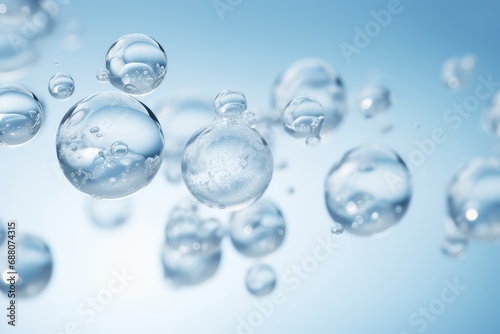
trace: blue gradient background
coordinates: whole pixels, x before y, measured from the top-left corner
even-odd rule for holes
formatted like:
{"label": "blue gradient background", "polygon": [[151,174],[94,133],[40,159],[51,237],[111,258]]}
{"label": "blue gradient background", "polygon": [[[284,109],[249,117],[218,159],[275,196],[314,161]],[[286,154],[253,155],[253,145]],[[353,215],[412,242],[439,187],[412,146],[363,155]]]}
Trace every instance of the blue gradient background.
{"label": "blue gradient background", "polygon": [[[172,1],[72,1],[68,6],[62,6],[54,33],[39,42],[40,59],[16,82],[27,86],[45,103],[46,121],[35,141],[14,149],[0,148],[0,217],[19,221],[19,233],[36,233],[48,242],[54,255],[54,275],[48,287],[36,298],[18,301],[18,326],[13,330],[1,316],[0,333],[62,334],[67,323],[76,322],[82,333],[236,333],[240,317],[245,319],[256,310],[254,300],[244,288],[244,272],[254,262],[236,253],[228,239],[224,240],[222,265],[216,275],[203,285],[176,290],[163,279],[160,254],[167,214],[174,204],[189,193],[183,185],[169,185],[161,173],[149,186],[133,196],[134,208],[130,223],[113,230],[102,230],[89,223],[84,210],[85,197],[70,185],[56,168],[55,134],[61,118],[74,103],[91,93],[114,88],[96,81],[95,72],[104,65],[105,52],[119,36],[137,31],[151,36],[162,44],[169,58],[169,73],[157,91],[140,99],[154,110],[159,104],[181,92],[195,91],[211,99],[225,87],[244,91],[253,110],[269,109],[270,89],[277,75],[291,62],[302,57],[318,57],[330,62],[341,74],[351,99],[367,83],[383,83],[393,90],[398,100],[383,120],[366,121],[352,107],[331,141],[315,149],[305,148],[281,134],[274,153],[275,161],[288,160],[289,168],[276,172],[266,196],[280,204],[289,225],[285,242],[277,252],[263,259],[277,270],[279,282],[277,287],[286,297],[253,333],[418,333],[419,327],[410,325],[408,317],[440,296],[445,280],[457,280],[468,288],[425,328],[425,333],[499,333],[498,311],[500,307],[499,264],[499,244],[472,242],[464,259],[453,260],[441,255],[440,245],[445,234],[446,209],[445,204],[446,187],[454,172],[471,157],[491,155],[495,150],[494,140],[482,132],[480,120],[486,101],[455,131],[443,119],[444,112],[474,92],[479,76],[500,80],[498,56],[500,1],[401,1],[402,11],[348,64],[339,47],[340,42],[353,43],[355,25],[362,28],[372,18],[369,11],[386,9],[388,1],[279,1],[245,0],[220,20],[210,0]],[[416,147],[415,140],[427,139],[436,127],[444,128],[448,139],[413,173],[413,198],[406,216],[394,231],[380,238],[360,238],[347,234],[335,239],[339,248],[293,291],[285,276],[290,268],[312,255],[319,239],[328,239],[331,221],[323,201],[323,181],[329,169],[347,150],[364,143],[376,141],[393,147],[406,160]],[[106,287],[114,271],[123,268],[136,278],[90,323],[76,313],[77,306]],[[478,67],[468,87],[452,94],[439,80],[439,70],[445,58],[470,53],[476,54]],[[69,73],[76,80],[76,92],[70,100],[62,102],[52,99],[47,90],[48,78],[60,71]],[[76,18],[84,23],[84,46],[76,52],[65,51],[59,46],[64,23]],[[378,129],[387,120],[395,129],[384,136]],[[296,188],[293,196],[286,193],[289,186]],[[7,298],[0,296],[1,305],[7,305]]]}

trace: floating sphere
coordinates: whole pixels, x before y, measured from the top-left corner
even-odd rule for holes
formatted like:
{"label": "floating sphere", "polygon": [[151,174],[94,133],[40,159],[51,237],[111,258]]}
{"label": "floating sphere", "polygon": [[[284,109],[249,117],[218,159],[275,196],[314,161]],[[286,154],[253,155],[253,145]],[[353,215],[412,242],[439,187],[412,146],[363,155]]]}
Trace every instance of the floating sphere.
{"label": "floating sphere", "polygon": [[393,101],[393,97],[391,92],[388,88],[381,86],[368,86],[363,89],[359,94],[357,103],[360,111],[365,118],[371,118],[382,112],[386,111],[392,105]]}
{"label": "floating sphere", "polygon": [[58,100],[66,100],[70,98],[73,94],[75,89],[75,83],[72,77],[65,73],[57,73],[49,79],[48,89],[51,96]]}
{"label": "floating sphere", "polygon": [[321,140],[321,131],[324,120],[324,111],[322,106],[316,99],[308,97],[297,97],[290,101],[283,111],[282,116],[282,123],[286,132],[293,137],[304,140],[307,145],[318,144]]}
{"label": "floating sphere", "polygon": [[271,293],[274,289],[276,285],[276,275],[272,267],[266,264],[256,264],[249,268],[246,274],[245,282],[247,290],[253,295],[259,297],[267,295]]}

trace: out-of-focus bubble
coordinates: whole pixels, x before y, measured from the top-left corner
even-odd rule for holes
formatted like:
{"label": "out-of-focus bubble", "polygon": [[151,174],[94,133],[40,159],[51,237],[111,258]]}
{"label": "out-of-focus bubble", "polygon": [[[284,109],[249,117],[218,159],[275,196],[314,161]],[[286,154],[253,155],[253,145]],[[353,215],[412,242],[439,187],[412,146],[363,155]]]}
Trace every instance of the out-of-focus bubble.
{"label": "out-of-focus bubble", "polygon": [[164,131],[165,139],[165,147],[163,153],[165,175],[168,181],[172,183],[179,183],[182,179],[181,161],[183,149],[191,136],[198,130],[214,119],[213,107],[211,103],[203,98],[191,94],[189,95],[182,95],[175,98],[162,105],[158,110],[157,115]]}
{"label": "out-of-focus bubble", "polygon": [[467,55],[462,57],[455,57],[447,59],[443,64],[441,70],[441,79],[446,86],[452,90],[456,90],[463,87],[469,82],[475,68],[476,64],[476,58],[472,55]]}
{"label": "out-of-focus bubble", "polygon": [[445,237],[441,246],[441,250],[444,255],[451,258],[460,258],[464,256],[467,250],[468,240],[464,236],[458,235],[449,235]]}
{"label": "out-of-focus bubble", "polygon": [[496,139],[500,139],[500,92],[496,92],[492,98],[489,106],[483,114],[483,124],[486,131],[493,135]]}
{"label": "out-of-focus bubble", "polygon": [[394,126],[392,124],[388,123],[384,124],[380,127],[380,133],[382,134],[386,134],[392,132],[394,130]]}
{"label": "out-of-focus bubble", "polygon": [[162,254],[162,261],[165,275],[174,285],[179,286],[194,285],[202,283],[212,277],[216,272],[219,267],[221,259],[221,249],[219,248],[204,252],[192,253],[183,253],[170,247],[167,243],[165,243]]}
{"label": "out-of-focus bubble", "polygon": [[477,158],[470,161],[457,172],[453,178],[448,188],[447,200],[448,208],[448,213],[458,229],[458,231],[468,238],[490,241],[494,241],[500,239],[500,160],[497,156],[488,158]]}
{"label": "out-of-focus bubble", "polygon": [[342,224],[345,229],[354,234],[364,236],[370,236],[386,231],[397,223],[404,215],[408,207],[411,196],[411,189],[410,174],[405,164],[395,152],[381,146],[372,144],[356,148],[346,153],[340,162],[331,169],[325,181],[325,199],[328,210],[334,222]]}
{"label": "out-of-focus bubble", "polygon": [[253,295],[258,297],[267,295],[271,293],[274,289],[276,285],[276,275],[272,267],[266,264],[256,264],[249,268],[246,274],[245,282],[247,290]]}
{"label": "out-of-focus bubble", "polygon": [[48,89],[51,96],[58,100],[66,100],[70,98],[73,94],[75,89],[75,83],[73,79],[69,74],[63,73],[57,73],[50,78],[48,85]]}
{"label": "out-of-focus bubble", "polygon": [[96,79],[101,83],[105,83],[109,82],[110,78],[110,74],[108,70],[106,69],[101,69],[97,71],[96,75]]}
{"label": "out-of-focus bubble", "polygon": [[286,224],[280,209],[272,202],[265,199],[261,199],[249,207],[233,213],[231,217],[230,233],[232,242],[235,248],[242,254],[249,257],[261,257],[270,254],[280,247],[284,239],[286,230]]}
{"label": "out-of-focus bubble", "polygon": [[106,67],[110,74],[110,82],[116,88],[130,95],[144,95],[150,93],[158,87],[167,73],[167,57],[161,45],[149,36],[141,34],[128,34],[118,39],[110,48],[106,56]]}
{"label": "out-of-focus bubble", "polygon": [[60,45],[63,50],[71,52],[77,51],[83,47],[84,43],[84,38],[83,38],[85,30],[84,22],[77,17],[65,17],[61,24],[62,35],[60,38]]}
{"label": "out-of-focus bubble", "polygon": [[360,111],[365,118],[370,118],[376,116],[376,115],[389,109],[393,102],[393,98],[390,90],[385,87],[376,85],[374,86],[368,86],[363,89],[359,94],[357,103]]}
{"label": "out-of-focus bubble", "polygon": [[163,137],[161,127],[155,116],[148,107],[135,99],[125,94],[117,92],[101,92],[82,99],[69,110],[62,120],[57,133],[56,142],[57,154],[63,173],[75,188],[98,199],[108,199],[125,197],[134,193],[150,183],[160,168],[163,145]]}
{"label": "out-of-focus bubble", "polygon": [[323,108],[319,102],[316,99],[307,97],[296,97],[284,108],[282,116],[282,123],[286,132],[293,137],[304,140],[307,145],[313,145],[321,142],[321,131],[324,120],[324,113]]}
{"label": "out-of-focus bubble", "polygon": [[[53,260],[51,252],[47,244],[37,237],[27,234],[23,234],[16,239],[16,262],[15,269],[18,275],[16,283],[16,297],[32,297],[40,293],[46,287],[50,280],[52,274],[53,264]],[[7,254],[6,250],[0,253],[0,273],[4,273],[8,269]],[[6,295],[11,285],[6,284],[3,280],[0,280],[0,291]]]}
{"label": "out-of-focus bubble", "polygon": [[0,144],[11,146],[23,144],[28,142],[34,138],[39,131],[41,127],[43,119],[43,109],[38,99],[33,93],[21,86],[10,84],[0,84]]}
{"label": "out-of-focus bubble", "polygon": [[299,60],[291,64],[277,79],[273,87],[272,98],[272,105],[276,112],[278,119],[289,102],[298,97],[305,96],[313,98],[319,102],[323,108],[324,115],[324,119],[321,129],[321,134],[323,138],[331,133],[334,128],[338,126],[346,112],[345,97],[345,90],[341,79],[337,72],[328,63],[318,59],[309,58]]}
{"label": "out-of-focus bubble", "polygon": [[105,228],[111,228],[119,226],[125,223],[129,218],[132,210],[133,202],[128,198],[109,201],[103,201],[92,198],[88,198],[86,207],[88,215],[91,221],[97,226]]}
{"label": "out-of-focus bubble", "polygon": [[267,188],[272,178],[273,164],[271,152],[267,143],[258,132],[248,126],[242,119],[246,106],[246,100],[241,92],[227,90],[220,93],[216,98],[214,104],[216,108],[216,119],[207,126],[197,131],[189,140],[184,149],[182,160],[182,174],[187,187],[198,200],[208,206],[223,209],[237,210],[248,206],[260,198]]}
{"label": "out-of-focus bubble", "polygon": [[344,230],[343,225],[338,223],[333,222],[331,226],[331,232],[333,235],[337,235],[337,236],[342,234]]}
{"label": "out-of-focus bubble", "polygon": [[197,203],[193,201],[188,203],[182,202],[179,206],[175,207],[170,215],[166,230],[166,242],[170,248],[183,254],[196,254],[200,253],[211,252],[219,248],[224,232],[219,220],[213,218],[203,219],[200,215]]}
{"label": "out-of-focus bubble", "polygon": [[295,192],[295,188],[291,186],[290,186],[286,188],[286,191],[288,195],[293,195]]}

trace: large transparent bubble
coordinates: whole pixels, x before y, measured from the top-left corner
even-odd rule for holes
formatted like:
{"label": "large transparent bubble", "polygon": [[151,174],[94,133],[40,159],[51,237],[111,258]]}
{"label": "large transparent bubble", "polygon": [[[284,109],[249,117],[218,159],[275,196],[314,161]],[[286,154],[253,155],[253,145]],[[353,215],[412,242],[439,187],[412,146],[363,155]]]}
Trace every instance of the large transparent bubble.
{"label": "large transparent bubble", "polygon": [[150,183],[160,168],[163,145],[163,136],[161,128],[155,116],[148,107],[135,99],[125,94],[117,92],[102,92],[84,98],[70,109],[62,120],[57,133],[56,142],[57,154],[61,168],[67,178],[75,188],[98,199],[108,199],[124,197],[134,193]]}
{"label": "large transparent bubble", "polygon": [[325,199],[328,210],[334,222],[342,224],[345,230],[357,235],[370,236],[383,232],[394,226],[404,215],[408,207],[411,196],[411,189],[410,174],[406,166],[399,156],[393,151],[378,145],[373,144],[356,148],[346,153],[340,162],[333,167],[328,174],[325,183]]}
{"label": "large transparent bubble", "polygon": [[259,257],[267,255],[273,252],[280,247],[284,239],[286,230],[286,224],[281,211],[273,202],[265,199],[261,199],[249,207],[233,213],[231,217],[230,233],[232,242],[236,249],[242,254],[249,257]]}
{"label": "large transparent bubble", "polygon": [[500,159],[496,157],[488,158],[477,158],[470,161],[457,172],[453,178],[448,188],[447,202],[448,206],[448,214],[455,224],[459,232],[470,238],[482,240],[493,241],[500,239]]}
{"label": "large transparent bubble", "polygon": [[41,127],[43,119],[43,112],[42,107],[38,99],[33,93],[21,86],[12,84],[0,84],[0,144],[8,146],[19,145],[26,143],[33,139],[39,131]]}
{"label": "large transparent bubble", "polygon": [[322,139],[326,136],[331,137],[332,130],[338,126],[346,112],[345,95],[345,89],[342,81],[340,77],[330,64],[322,60],[313,58],[307,58],[298,60],[288,66],[286,70],[281,73],[274,84],[272,94],[272,105],[276,113],[276,116],[279,120],[281,113],[292,100],[298,97],[305,97],[312,98],[318,101],[323,108],[324,114],[324,118],[320,133]]}
{"label": "large transparent bubble", "polygon": [[246,98],[239,92],[227,90],[220,93],[216,98],[214,104],[217,116],[214,121],[194,134],[187,143],[183,153],[182,166],[183,177],[187,187],[196,198],[207,206],[234,210],[241,209],[248,206],[260,198],[267,188],[272,178],[273,166],[272,154],[267,143],[260,134],[245,123],[242,117],[246,108]]}
{"label": "large transparent bubble", "polygon": [[[40,293],[48,284],[52,275],[53,265],[53,259],[50,249],[45,242],[34,235],[24,234],[16,239],[16,260],[15,269],[18,275],[16,286],[16,297],[32,297]],[[4,242],[0,247],[2,251],[0,254],[0,274],[4,272],[8,269],[7,264],[7,247]],[[0,279],[0,291],[6,295],[10,286]]]}
{"label": "large transparent bubble", "polygon": [[158,87],[166,75],[167,69],[167,57],[161,45],[156,41],[147,35],[134,33],[126,35],[118,39],[109,49],[106,56],[106,67],[110,74],[110,82],[116,88],[128,94],[135,95],[144,95],[150,93]]}

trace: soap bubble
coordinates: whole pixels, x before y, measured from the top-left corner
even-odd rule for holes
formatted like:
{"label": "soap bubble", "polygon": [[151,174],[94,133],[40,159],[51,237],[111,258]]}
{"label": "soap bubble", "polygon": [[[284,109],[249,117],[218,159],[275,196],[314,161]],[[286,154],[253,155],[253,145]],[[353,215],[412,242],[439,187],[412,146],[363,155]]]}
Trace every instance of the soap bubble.
{"label": "soap bubble", "polygon": [[98,199],[108,199],[125,197],[134,193],[150,183],[160,168],[163,145],[163,137],[161,128],[155,116],[148,107],[128,95],[117,92],[102,92],[86,97],[74,105],[67,113],[62,120],[57,133],[56,144],[58,159],[63,172],[67,178],[75,188]]}
{"label": "soap bubble", "polygon": [[341,79],[337,72],[327,62],[317,59],[310,58],[299,60],[291,64],[277,79],[273,87],[272,98],[272,104],[277,113],[281,113],[285,108],[289,102],[298,97],[305,96],[317,100],[323,108],[324,112],[324,120],[321,129],[321,134],[324,138],[326,134],[331,134],[332,130],[338,126],[346,112],[345,99],[345,90]]}
{"label": "soap bubble", "polygon": [[500,159],[496,157],[488,158],[477,158],[470,161],[457,172],[453,178],[448,188],[447,202],[448,206],[448,213],[458,229],[458,231],[468,238],[490,241],[494,241],[500,239]]}
{"label": "soap bubble", "polygon": [[235,212],[231,215],[231,224],[230,233],[232,242],[235,248],[242,254],[249,257],[261,257],[270,254],[280,247],[284,239],[286,230],[286,223],[280,210],[275,204],[268,200],[264,199],[260,200],[248,207],[239,211]]}
{"label": "soap bubble", "polygon": [[258,132],[248,126],[241,117],[246,107],[246,101],[242,93],[227,90],[220,93],[215,99],[216,113],[217,117],[214,121],[194,134],[187,143],[183,153],[182,164],[182,171],[184,180],[191,193],[201,202],[210,207],[216,207],[222,209],[238,210],[248,206],[260,198],[267,188],[271,180],[273,169],[272,155],[267,143]]}
{"label": "soap bubble", "polygon": [[347,230],[355,235],[368,236],[377,234],[387,230],[393,226],[402,218],[408,207],[411,196],[410,174],[405,164],[395,152],[378,145],[373,144],[356,148],[346,153],[340,162],[331,169],[325,181],[325,199],[328,210],[334,222],[339,223]]}
{"label": "soap bubble", "polygon": [[166,229],[166,242],[173,250],[181,252],[183,254],[207,252],[213,251],[219,248],[224,232],[219,220],[213,218],[203,219],[200,215],[197,203],[189,201],[188,204],[184,203],[174,208],[169,218]]}
{"label": "soap bubble", "polygon": [[135,95],[144,95],[149,93],[156,89],[160,84],[165,76],[167,71],[167,57],[161,45],[149,36],[141,34],[128,34],[118,39],[110,48],[106,56],[106,67],[110,74],[110,82],[116,88],[128,94]]}
{"label": "soap bubble", "polygon": [[500,139],[500,92],[496,92],[491,101],[489,106],[483,114],[483,124],[486,131],[492,134],[495,138]]}
{"label": "soap bubble", "polygon": [[166,243],[165,243],[162,254],[162,261],[165,275],[173,284],[178,286],[193,285],[199,284],[211,278],[216,272],[219,267],[221,259],[221,251],[220,247],[207,251],[195,253],[183,253],[180,251],[173,249]]}
{"label": "soap bubble", "polygon": [[385,87],[381,86],[368,86],[363,89],[359,94],[358,99],[358,107],[360,111],[365,118],[370,118],[375,116],[380,113],[385,111],[392,105],[393,101],[393,97],[389,89]]}
{"label": "soap bubble", "polygon": [[265,264],[255,264],[247,270],[245,282],[247,290],[253,295],[258,297],[267,295],[271,293],[274,289],[276,285],[276,275],[273,269],[269,265]]}
{"label": "soap bubble", "polygon": [[69,75],[65,73],[58,73],[50,78],[48,86],[49,92],[51,96],[58,100],[64,100],[69,99],[73,95],[75,88],[75,84],[73,78]]}
{"label": "soap bubble", "polygon": [[110,228],[122,225],[129,219],[132,209],[132,202],[129,198],[119,199],[120,200],[103,201],[92,198],[87,198],[87,212],[89,217],[94,224],[100,227],[106,228]]}
{"label": "soap bubble", "polygon": [[456,90],[463,87],[469,82],[475,68],[476,64],[476,58],[472,55],[467,55],[462,57],[455,57],[447,59],[443,64],[441,70],[441,79],[446,86],[452,90]]}
{"label": "soap bubble", "polygon": [[458,235],[449,235],[445,237],[441,246],[441,250],[444,255],[451,258],[460,258],[464,256],[466,252],[468,244],[468,240],[464,236]]}
{"label": "soap bubble", "polygon": [[308,145],[317,144],[321,141],[321,131],[324,120],[324,113],[323,108],[317,100],[307,97],[296,97],[284,108],[282,116],[282,122],[285,129],[288,134],[295,138],[305,139],[305,143]]}
{"label": "soap bubble", "polygon": [[[32,297],[40,293],[46,287],[50,280],[53,268],[53,259],[49,247],[39,238],[28,234],[24,234],[16,239],[16,260],[15,269],[18,275],[16,283],[16,297]],[[7,252],[3,250],[0,254],[0,272],[2,273],[8,269],[7,264]],[[0,290],[6,295],[11,286],[0,280]],[[7,249],[5,245],[0,245],[3,249]]]}
{"label": "soap bubble", "polygon": [[40,129],[43,119],[43,112],[42,107],[38,99],[33,93],[21,86],[10,84],[0,84],[0,144],[10,146],[23,144],[28,142],[34,138]]}
{"label": "soap bubble", "polygon": [[109,82],[110,78],[110,72],[106,69],[101,69],[97,71],[96,75],[96,79],[101,83],[105,83]]}
{"label": "soap bubble", "polygon": [[163,155],[165,176],[169,182],[176,183],[180,182],[182,178],[181,162],[183,149],[191,136],[198,130],[214,119],[214,115],[212,103],[200,97],[192,95],[181,95],[161,105],[157,113],[158,118],[164,131],[165,139],[165,145]]}

